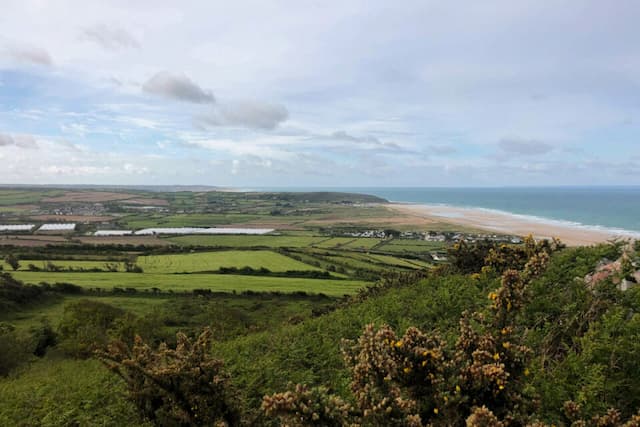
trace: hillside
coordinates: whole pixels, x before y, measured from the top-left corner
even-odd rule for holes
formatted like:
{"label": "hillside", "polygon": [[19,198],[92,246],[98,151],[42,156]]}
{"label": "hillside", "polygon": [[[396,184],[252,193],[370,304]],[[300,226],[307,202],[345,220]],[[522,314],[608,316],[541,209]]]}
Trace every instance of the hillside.
{"label": "hillside", "polygon": [[[514,318],[514,327],[519,333],[516,339],[534,351],[527,365],[526,390],[527,396],[535,396],[537,404],[530,416],[549,423],[568,423],[562,407],[570,399],[580,404],[583,416],[589,418],[614,407],[620,410],[623,417],[630,417],[640,406],[640,346],[640,291],[637,286],[621,293],[610,280],[603,281],[597,288],[589,289],[583,279],[603,259],[616,259],[619,255],[621,246],[603,245],[598,247],[565,249],[553,254],[546,270],[527,286],[527,302]],[[485,310],[488,303],[487,295],[500,286],[500,274],[487,272],[468,275],[451,272],[446,268],[414,283],[402,284],[397,279],[384,288],[374,289],[338,303],[331,303],[313,317],[302,318],[293,324],[274,323],[239,335],[218,333],[213,346],[213,355],[224,360],[245,417],[253,422],[269,423],[259,409],[264,395],[286,390],[292,382],[325,387],[349,401],[350,374],[341,357],[341,339],[358,339],[367,324],[388,325],[400,335],[412,325],[425,333],[438,333],[446,343],[444,349],[453,350],[458,335],[459,321],[463,311]],[[70,359],[54,347],[45,357],[15,371],[8,379],[0,380],[0,425],[36,425],[46,419],[57,425],[76,420],[82,424],[118,425],[126,417],[131,420],[136,411],[126,399],[122,383],[114,378],[97,362]],[[188,315],[195,307],[183,306],[182,311],[173,311],[173,317]],[[156,333],[147,331],[146,336],[160,338]],[[222,322],[220,331],[231,326]],[[144,323],[133,323],[140,329]]]}

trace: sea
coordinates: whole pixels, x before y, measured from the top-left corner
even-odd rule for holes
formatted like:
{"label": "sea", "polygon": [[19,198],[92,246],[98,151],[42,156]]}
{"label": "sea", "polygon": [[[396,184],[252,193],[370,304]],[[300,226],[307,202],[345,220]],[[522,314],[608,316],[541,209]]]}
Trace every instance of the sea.
{"label": "sea", "polygon": [[459,207],[502,212],[532,221],[585,229],[605,231],[616,234],[640,237],[640,186],[608,187],[525,187],[459,188],[403,187],[351,187],[279,188],[261,189],[272,191],[338,191],[371,194],[384,198],[392,202],[398,202]]}

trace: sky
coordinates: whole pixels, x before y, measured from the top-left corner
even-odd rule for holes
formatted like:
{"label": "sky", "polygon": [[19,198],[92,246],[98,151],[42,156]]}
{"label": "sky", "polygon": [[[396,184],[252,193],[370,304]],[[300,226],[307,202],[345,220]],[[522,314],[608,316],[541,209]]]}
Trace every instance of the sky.
{"label": "sky", "polygon": [[483,1],[354,1],[80,0],[0,0],[0,184],[117,184],[210,185],[232,187],[313,186],[463,186],[640,185],[640,2],[635,0]]}

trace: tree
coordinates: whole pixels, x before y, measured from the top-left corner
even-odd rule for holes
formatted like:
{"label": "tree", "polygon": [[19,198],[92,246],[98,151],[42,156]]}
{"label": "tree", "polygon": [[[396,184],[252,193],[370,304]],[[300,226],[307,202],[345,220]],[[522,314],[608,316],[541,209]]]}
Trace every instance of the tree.
{"label": "tree", "polygon": [[10,266],[11,266],[14,271],[18,270],[20,268],[20,264],[18,259],[15,255],[11,254],[8,254],[5,258],[5,263],[6,263]]}

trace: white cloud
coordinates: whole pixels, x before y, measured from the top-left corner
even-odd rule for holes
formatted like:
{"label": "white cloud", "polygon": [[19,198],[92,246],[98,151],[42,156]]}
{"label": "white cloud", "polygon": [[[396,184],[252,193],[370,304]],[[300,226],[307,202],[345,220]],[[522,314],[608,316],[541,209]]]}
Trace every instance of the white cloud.
{"label": "white cloud", "polygon": [[53,61],[49,53],[45,49],[38,47],[25,45],[23,46],[11,46],[6,48],[6,52],[10,57],[19,62],[29,64],[44,66],[53,66]]}
{"label": "white cloud", "polygon": [[132,34],[122,28],[115,26],[111,26],[104,24],[98,24],[92,27],[83,28],[80,38],[97,44],[103,48],[109,50],[117,50],[131,48],[140,48],[140,44]]}
{"label": "white cloud", "polygon": [[272,130],[280,124],[288,119],[289,114],[286,108],[281,105],[264,103],[255,101],[235,101],[216,106],[207,114],[198,115],[195,119],[196,124],[202,126],[228,126],[243,127],[254,129]]}
{"label": "white cloud", "polygon": [[13,135],[0,133],[0,147],[7,146],[13,146],[21,148],[26,148],[30,149],[39,148],[35,138],[30,135]]}

